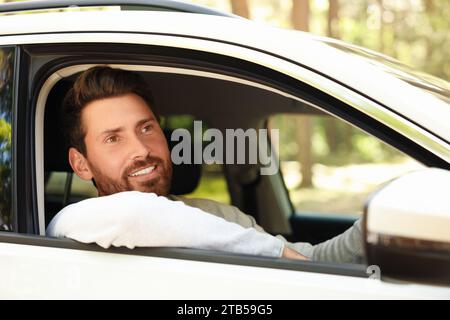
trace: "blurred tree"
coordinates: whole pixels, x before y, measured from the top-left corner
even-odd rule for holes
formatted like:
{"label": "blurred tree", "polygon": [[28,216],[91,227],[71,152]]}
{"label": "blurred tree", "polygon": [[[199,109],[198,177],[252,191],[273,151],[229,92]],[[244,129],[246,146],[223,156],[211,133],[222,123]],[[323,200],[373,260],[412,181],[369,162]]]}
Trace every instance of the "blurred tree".
{"label": "blurred tree", "polygon": [[[300,162],[301,166],[302,181],[300,187],[312,187],[313,183],[312,179],[313,175],[312,168],[313,163],[312,150],[312,123],[311,118],[304,116],[298,116],[295,121],[297,130],[296,135],[299,148],[298,153],[298,161]],[[309,31],[309,22],[310,7],[309,0],[292,0],[292,24],[295,29],[305,31]]]}
{"label": "blurred tree", "polygon": [[250,12],[248,2],[247,0],[229,0],[231,1],[232,11],[235,14],[241,16],[245,18],[250,19]]}
{"label": "blurred tree", "polygon": [[379,52],[383,52],[385,51],[384,38],[384,24],[383,20],[384,12],[384,5],[383,0],[377,0],[378,10],[379,18],[378,16],[379,22],[378,21],[379,35],[379,46],[378,50]]}
{"label": "blurred tree", "polygon": [[[327,36],[335,38],[339,38],[339,31],[338,27],[339,17],[339,4],[338,0],[329,0],[329,5],[327,19]],[[332,117],[327,117],[324,121],[324,127],[325,135],[329,150],[329,152],[334,153],[337,151],[337,129],[336,120]]]}
{"label": "blurred tree", "polygon": [[339,0],[329,0],[328,18],[327,21],[327,36],[335,38],[339,38]]}
{"label": "blurred tree", "polygon": [[310,5],[309,0],[292,0],[292,12],[291,19],[293,28],[298,30],[305,31],[309,31],[310,17]]}
{"label": "blurred tree", "polygon": [[[434,9],[433,0],[424,0],[425,10],[427,17],[432,17],[434,14]],[[426,40],[426,59],[428,60],[432,58],[433,54],[433,45],[431,37],[427,37]],[[430,24],[432,29],[434,29],[433,26],[433,24]]]}

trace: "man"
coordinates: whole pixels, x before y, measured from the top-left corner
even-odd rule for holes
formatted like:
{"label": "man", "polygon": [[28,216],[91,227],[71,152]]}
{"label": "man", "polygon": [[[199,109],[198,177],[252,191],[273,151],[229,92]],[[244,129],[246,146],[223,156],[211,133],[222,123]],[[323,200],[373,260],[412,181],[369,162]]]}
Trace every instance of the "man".
{"label": "man", "polygon": [[[137,191],[164,196],[172,200],[182,201],[188,206],[198,208],[206,212],[246,228],[253,228],[261,234],[265,233],[252,217],[245,214],[235,207],[204,199],[188,199],[169,195],[172,172],[172,164],[166,139],[159,125],[155,108],[149,89],[138,74],[108,67],[94,67],[82,73],[75,82],[65,98],[63,112],[63,125],[64,133],[69,144],[69,161],[75,173],[84,180],[92,180],[98,189],[99,196],[106,196],[128,191]],[[305,243],[288,243],[283,237],[277,236],[284,242],[283,256],[290,258],[302,258],[302,255],[314,260],[346,263],[359,261],[362,256],[362,238],[359,220],[355,225],[340,236],[316,246]]]}

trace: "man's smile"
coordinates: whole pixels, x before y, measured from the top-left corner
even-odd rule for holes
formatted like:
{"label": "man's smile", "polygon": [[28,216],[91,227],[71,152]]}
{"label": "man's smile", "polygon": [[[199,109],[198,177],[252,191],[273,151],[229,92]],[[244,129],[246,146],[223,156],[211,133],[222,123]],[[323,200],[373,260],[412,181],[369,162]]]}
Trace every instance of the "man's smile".
{"label": "man's smile", "polygon": [[156,165],[152,165],[134,172],[128,175],[130,177],[134,177],[146,175],[150,174],[155,170],[157,166]]}

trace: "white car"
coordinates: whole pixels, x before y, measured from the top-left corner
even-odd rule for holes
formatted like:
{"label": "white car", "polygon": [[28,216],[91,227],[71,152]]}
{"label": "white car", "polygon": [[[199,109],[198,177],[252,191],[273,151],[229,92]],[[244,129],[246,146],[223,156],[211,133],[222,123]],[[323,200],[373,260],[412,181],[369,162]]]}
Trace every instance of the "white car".
{"label": "white car", "polygon": [[[1,123],[0,274],[0,299],[40,298],[250,299],[450,299],[450,205],[442,190],[449,190],[450,148],[450,86],[447,82],[408,69],[392,59],[346,43],[305,33],[274,28],[204,8],[174,1],[107,1],[112,10],[80,10],[81,6],[105,5],[104,1],[79,1],[71,3],[77,7],[65,12],[37,12],[21,15],[14,12],[67,7],[68,1],[39,1],[0,5],[0,23],[0,119]],[[388,185],[368,201],[364,220],[366,260],[363,264],[345,264],[298,261],[183,248],[103,248],[70,240],[45,237],[45,228],[53,216],[65,205],[89,197],[71,190],[72,175],[58,129],[58,109],[65,93],[77,74],[99,63],[139,72],[150,83],[163,118],[189,114],[220,130],[228,128],[263,128],[270,116],[278,114],[332,116],[359,129],[430,168],[419,174],[408,175]],[[281,174],[254,177],[255,167],[223,164],[223,169],[231,203],[254,216],[269,233],[286,235],[293,241],[319,242],[335,236],[351,226],[356,218],[351,217],[295,215],[286,185]],[[194,190],[201,179],[199,165],[175,166],[173,194],[186,194]],[[50,185],[57,172],[64,177],[61,184]]]}

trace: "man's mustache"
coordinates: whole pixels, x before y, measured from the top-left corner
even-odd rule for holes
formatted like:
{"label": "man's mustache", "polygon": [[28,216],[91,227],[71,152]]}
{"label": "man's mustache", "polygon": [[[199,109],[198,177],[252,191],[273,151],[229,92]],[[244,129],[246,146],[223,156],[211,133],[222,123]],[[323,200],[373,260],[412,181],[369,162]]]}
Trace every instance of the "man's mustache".
{"label": "man's mustache", "polygon": [[145,168],[151,165],[156,165],[162,167],[164,170],[163,160],[160,158],[155,156],[147,155],[145,159],[141,160],[135,160],[133,164],[125,170],[124,176],[127,177],[132,173],[137,170]]}

